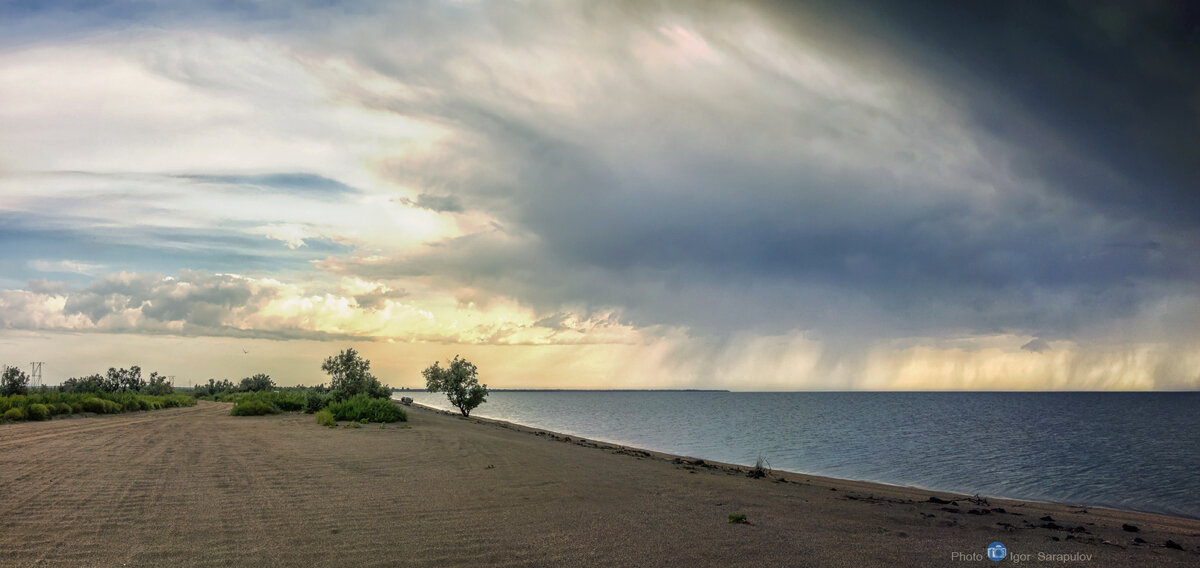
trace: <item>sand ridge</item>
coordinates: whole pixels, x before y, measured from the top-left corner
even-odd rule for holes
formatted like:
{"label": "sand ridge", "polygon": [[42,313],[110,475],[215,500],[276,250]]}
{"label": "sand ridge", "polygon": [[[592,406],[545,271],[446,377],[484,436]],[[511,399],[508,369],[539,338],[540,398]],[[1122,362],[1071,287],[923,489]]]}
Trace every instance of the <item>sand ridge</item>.
{"label": "sand ridge", "polygon": [[[1200,521],[1147,514],[991,499],[985,506],[956,495],[784,473],[752,480],[742,468],[594,442],[518,426],[412,407],[408,424],[331,429],[318,426],[311,415],[230,418],[228,404],[201,402],[198,407],[0,426],[0,566],[446,566],[723,566],[962,566],[952,553],[982,553],[990,541],[1001,540],[1013,553],[1088,554],[1087,566],[1200,566]],[[729,524],[729,514],[745,514],[750,524]],[[1138,533],[1125,532],[1121,524],[1138,525]],[[1186,550],[1165,548],[1167,539]]]}

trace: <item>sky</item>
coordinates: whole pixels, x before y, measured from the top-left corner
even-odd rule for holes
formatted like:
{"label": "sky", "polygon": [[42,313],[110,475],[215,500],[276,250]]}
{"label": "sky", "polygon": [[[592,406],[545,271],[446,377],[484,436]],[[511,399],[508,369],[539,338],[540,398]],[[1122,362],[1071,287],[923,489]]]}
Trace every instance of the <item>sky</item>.
{"label": "sky", "polygon": [[119,0],[110,2],[2,2],[0,15],[0,360],[15,366],[43,360],[45,383],[133,364],[174,376],[177,386],[265,372],[282,385],[324,383],[321,360],[349,346],[361,351],[385,384],[420,387],[422,368],[458,354],[478,364],[481,381],[500,388],[709,388],[739,390],[1191,390],[1200,388],[1200,26],[1196,2],[748,2],[204,1],[187,3]]}

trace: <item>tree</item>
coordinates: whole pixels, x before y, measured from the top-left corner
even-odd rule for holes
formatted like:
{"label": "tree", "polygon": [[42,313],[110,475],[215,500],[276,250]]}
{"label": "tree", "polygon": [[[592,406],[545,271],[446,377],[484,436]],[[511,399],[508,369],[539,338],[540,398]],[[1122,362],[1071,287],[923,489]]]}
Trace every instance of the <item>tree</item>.
{"label": "tree", "polygon": [[240,383],[238,390],[242,392],[257,391],[265,391],[274,390],[275,386],[272,379],[266,374],[260,373],[249,377],[243,378]]}
{"label": "tree", "polygon": [[141,368],[135,364],[129,369],[120,368],[122,369],[109,368],[106,374],[106,391],[111,392],[121,389],[132,391],[140,391],[146,384],[141,377]]}
{"label": "tree", "polygon": [[349,348],[336,355],[326,359],[321,368],[331,376],[330,390],[334,400],[344,400],[361,393],[376,398],[391,398],[391,389],[385,386],[369,372],[371,362],[361,357],[353,348]]}
{"label": "tree", "polygon": [[2,376],[0,376],[0,396],[21,395],[27,394],[29,379],[27,375],[17,367],[5,367]]}
{"label": "tree", "polygon": [[215,396],[220,394],[234,392],[235,386],[231,381],[224,379],[220,381],[210,378],[207,385],[202,383],[194,387],[193,396],[199,398],[209,396]]}
{"label": "tree", "polygon": [[456,355],[447,368],[441,368],[438,362],[427,368],[422,372],[427,384],[427,392],[445,392],[452,405],[456,407],[464,417],[468,416],[473,409],[485,402],[488,394],[487,386],[478,382],[476,365]]}
{"label": "tree", "polygon": [[152,372],[149,377],[149,380],[145,387],[143,387],[141,393],[149,395],[169,395],[174,393],[173,385],[171,385],[166,376],[161,375],[157,372]]}

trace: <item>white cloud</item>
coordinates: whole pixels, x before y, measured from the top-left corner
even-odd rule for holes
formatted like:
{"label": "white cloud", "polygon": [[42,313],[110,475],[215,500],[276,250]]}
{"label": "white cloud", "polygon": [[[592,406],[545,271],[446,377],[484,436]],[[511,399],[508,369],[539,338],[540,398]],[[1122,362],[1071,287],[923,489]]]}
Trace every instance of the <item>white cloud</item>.
{"label": "white cloud", "polygon": [[61,273],[73,273],[92,276],[97,275],[106,267],[104,265],[74,260],[59,260],[55,261],[43,259],[36,259],[28,262],[29,267],[40,272]]}

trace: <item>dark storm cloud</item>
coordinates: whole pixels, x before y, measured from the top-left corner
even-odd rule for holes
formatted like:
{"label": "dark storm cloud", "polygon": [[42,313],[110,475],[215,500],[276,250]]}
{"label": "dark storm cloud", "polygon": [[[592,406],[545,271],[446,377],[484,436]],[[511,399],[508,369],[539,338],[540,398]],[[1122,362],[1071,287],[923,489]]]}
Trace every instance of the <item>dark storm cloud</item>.
{"label": "dark storm cloud", "polygon": [[936,74],[943,87],[965,93],[975,122],[991,132],[1026,147],[1028,166],[1057,182],[1064,193],[1093,202],[1118,215],[1145,215],[1195,231],[1200,219],[1200,145],[1196,144],[1200,126],[1200,4],[1184,1],[1146,2],[936,2],[869,2],[869,7],[843,11],[838,4],[825,7],[830,14],[840,13],[903,51],[905,57]]}
{"label": "dark storm cloud", "polygon": [[[583,107],[595,120],[527,112],[520,93],[473,95],[450,76],[434,73],[426,83],[458,95],[424,108],[407,101],[401,109],[472,133],[458,152],[505,169],[398,162],[393,170],[401,181],[420,179],[458,190],[509,227],[505,233],[452,240],[425,257],[359,264],[328,263],[348,271],[379,276],[427,274],[514,296],[550,312],[561,305],[620,306],[639,324],[680,323],[704,330],[809,328],[890,334],[1075,332],[1097,322],[1132,317],[1173,282],[1187,290],[1200,269],[1191,252],[1196,243],[1199,146],[1184,144],[1197,125],[1194,29],[1181,29],[1169,15],[1187,15],[1189,8],[1118,9],[1102,18],[1087,6],[1004,3],[841,11],[841,7],[762,8],[780,13],[779,30],[794,30],[787,18],[827,18],[852,36],[830,39],[824,46],[836,58],[840,51],[899,50],[891,56],[913,67],[898,81],[918,83],[948,97],[943,105],[903,99],[883,103],[846,97],[769,72],[766,64],[732,48],[750,75],[698,83],[711,93],[664,85],[618,55],[619,75],[604,107]],[[600,10],[590,15],[601,25],[623,17],[652,22],[654,10],[616,15]],[[713,30],[715,22],[690,14],[700,30]],[[391,63],[378,69],[405,78]],[[710,33],[713,45],[734,40]],[[832,147],[834,160],[813,151]],[[845,70],[870,76],[871,67]],[[1125,23],[1114,33],[1110,16]],[[497,18],[501,36],[509,19]]]}
{"label": "dark storm cloud", "polygon": [[[328,10],[295,9],[290,24],[270,27],[272,38],[369,68],[412,91],[403,95],[361,92],[356,85],[336,85],[341,100],[435,124],[450,132],[436,152],[394,155],[381,172],[424,193],[408,204],[440,212],[477,212],[496,221],[494,230],[442,242],[426,254],[371,252],[358,259],[333,255],[322,267],[366,278],[421,276],[516,299],[545,313],[618,307],[634,323],[690,326],[698,333],[809,330],[867,341],[877,337],[1009,332],[1062,337],[1095,325],[1130,319],[1168,294],[1197,296],[1200,170],[1197,11],[1194,3],[1131,4],[1018,2],[810,3],[749,4],[486,4],[482,7],[417,3],[379,6],[379,15],[340,18],[328,34]],[[326,179],[233,179],[223,176],[208,180],[285,187],[336,194],[346,187]],[[779,36],[763,49],[751,40]],[[661,44],[676,49],[654,60]]]}

